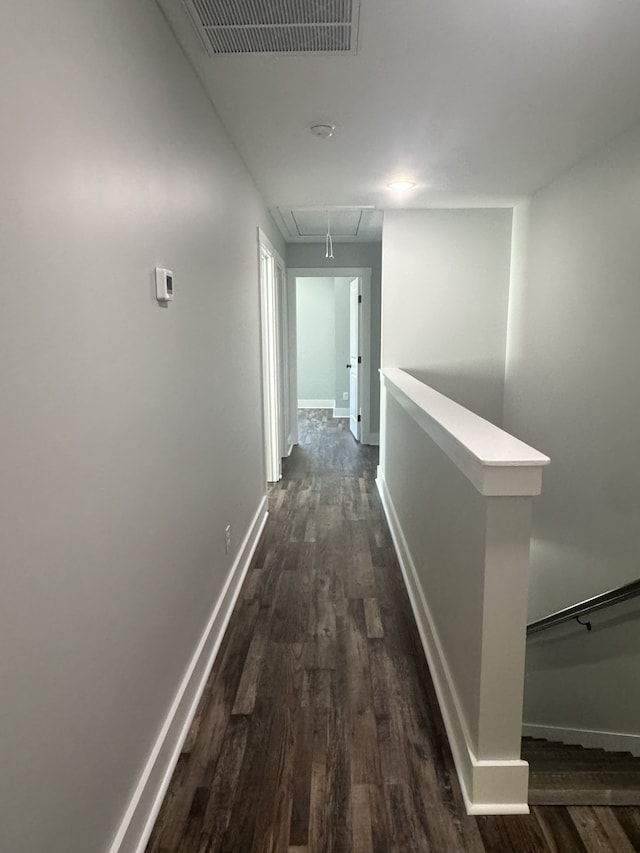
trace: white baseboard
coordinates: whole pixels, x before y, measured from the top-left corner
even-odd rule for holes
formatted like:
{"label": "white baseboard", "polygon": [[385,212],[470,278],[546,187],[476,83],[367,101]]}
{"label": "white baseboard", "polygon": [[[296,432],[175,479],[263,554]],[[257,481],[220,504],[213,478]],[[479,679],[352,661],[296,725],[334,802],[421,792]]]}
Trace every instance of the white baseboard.
{"label": "white baseboard", "polygon": [[413,560],[381,468],[378,467],[377,485],[405,582],[440,706],[468,814],[528,814],[528,764],[520,760],[479,760],[474,753],[454,682],[431,615],[422,591]]}
{"label": "white baseboard", "polygon": [[297,404],[299,409],[333,409],[335,405],[335,399],[299,399]]}
{"label": "white baseboard", "polygon": [[286,445],[287,449],[286,453],[286,457],[289,457],[297,443],[297,432],[292,429],[289,433],[286,439]]}
{"label": "white baseboard", "polygon": [[613,732],[561,727],[523,723],[523,735],[536,738],[544,738],[548,740],[559,741],[569,744],[575,744],[591,748],[600,748],[610,751],[628,751],[635,755],[640,757],[640,735]]}
{"label": "white baseboard", "polygon": [[196,649],[188,665],[157,739],[152,749],[133,795],[108,853],[143,853],[162,803],[217,654],[243,582],[267,519],[267,499],[265,495],[243,540],[241,548]]}
{"label": "white baseboard", "polygon": [[380,441],[380,436],[379,432],[371,432],[365,434],[363,438],[363,443],[369,445],[379,445]]}
{"label": "white baseboard", "polygon": [[350,418],[350,410],[348,407],[344,408],[339,408],[333,407],[333,418]]}

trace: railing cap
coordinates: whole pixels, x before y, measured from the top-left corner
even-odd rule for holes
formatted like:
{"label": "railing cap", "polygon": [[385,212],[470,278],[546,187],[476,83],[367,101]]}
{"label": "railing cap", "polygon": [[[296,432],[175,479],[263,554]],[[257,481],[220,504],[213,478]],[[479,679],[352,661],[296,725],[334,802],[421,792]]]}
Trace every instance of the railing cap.
{"label": "railing cap", "polygon": [[539,495],[541,488],[541,469],[550,463],[549,457],[502,430],[399,368],[383,368],[380,372],[387,388],[421,427],[483,495]]}

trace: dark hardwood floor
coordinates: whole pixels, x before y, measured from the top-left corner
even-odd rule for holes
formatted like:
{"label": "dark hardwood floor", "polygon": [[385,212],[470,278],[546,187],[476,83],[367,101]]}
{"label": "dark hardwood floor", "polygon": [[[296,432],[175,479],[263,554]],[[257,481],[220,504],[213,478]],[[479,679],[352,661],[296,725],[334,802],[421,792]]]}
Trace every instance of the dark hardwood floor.
{"label": "dark hardwood floor", "polygon": [[348,420],[332,420],[326,412],[310,411],[300,418],[300,443],[286,463],[284,479],[270,492],[270,515],[147,849],[148,853],[441,853],[452,850],[479,853],[622,853],[640,850],[640,810],[636,807],[533,807],[530,816],[470,817],[466,815],[439,709],[374,483],[378,449],[358,446],[348,431]]}

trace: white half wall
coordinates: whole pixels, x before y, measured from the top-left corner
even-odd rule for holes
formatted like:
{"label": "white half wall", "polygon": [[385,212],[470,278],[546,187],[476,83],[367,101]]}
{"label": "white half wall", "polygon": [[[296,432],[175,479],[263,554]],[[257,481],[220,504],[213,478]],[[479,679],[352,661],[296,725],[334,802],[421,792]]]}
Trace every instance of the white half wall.
{"label": "white half wall", "polygon": [[430,668],[469,813],[484,814],[527,812],[528,766],[520,759],[531,498],[540,491],[541,469],[550,460],[398,369],[384,369],[382,389],[382,439],[378,484]]}
{"label": "white half wall", "polygon": [[[640,124],[536,194],[529,204],[517,209],[514,221],[514,270],[510,308],[504,417],[506,428],[550,454],[555,462],[545,478],[545,491],[534,507],[530,615],[531,620],[639,578],[638,519],[640,512],[640,457],[637,448],[640,425],[640,399],[637,393],[640,352],[640,243],[639,236]],[[574,623],[532,637],[529,643],[525,700],[525,723],[581,731],[640,736],[640,606],[637,600],[593,614],[591,634]]]}
{"label": "white half wall", "polygon": [[[287,251],[255,187],[155,2],[8,0],[3,5],[0,45],[5,80],[10,82],[1,104],[0,175],[4,210],[0,237],[3,277],[0,317],[2,368],[0,375],[0,540],[2,544],[0,611],[1,754],[0,795],[0,851],[95,853],[108,850],[129,807],[214,611],[219,604],[265,492],[262,428],[256,231],[260,225],[283,255]],[[175,302],[162,309],[154,298],[154,267],[166,267],[174,272]],[[232,525],[232,553],[225,554],[225,525]]]}

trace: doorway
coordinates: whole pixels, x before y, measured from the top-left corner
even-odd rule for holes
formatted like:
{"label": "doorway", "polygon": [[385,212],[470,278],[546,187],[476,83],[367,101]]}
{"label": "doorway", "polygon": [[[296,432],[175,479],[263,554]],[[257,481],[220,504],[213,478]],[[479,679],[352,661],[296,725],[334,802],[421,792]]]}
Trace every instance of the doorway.
{"label": "doorway", "polygon": [[[317,408],[333,408],[333,416],[348,418],[350,428],[356,440],[366,444],[377,444],[377,435],[371,434],[371,268],[328,268],[295,268],[287,271],[289,392],[290,408],[288,421],[291,428],[289,444],[297,443],[297,406]],[[320,287],[322,280],[326,298],[323,303],[320,291],[311,295],[318,319],[336,309],[336,317],[341,308],[344,324],[338,323],[330,334],[336,335],[334,381],[330,383],[330,368],[326,354],[313,365],[317,384],[306,384],[306,373],[299,377],[299,367],[305,370],[304,360],[312,361],[315,342],[322,345],[322,336],[319,324],[298,328],[298,287]],[[310,336],[308,352],[298,350],[299,335]],[[335,332],[338,325],[342,331]]]}

